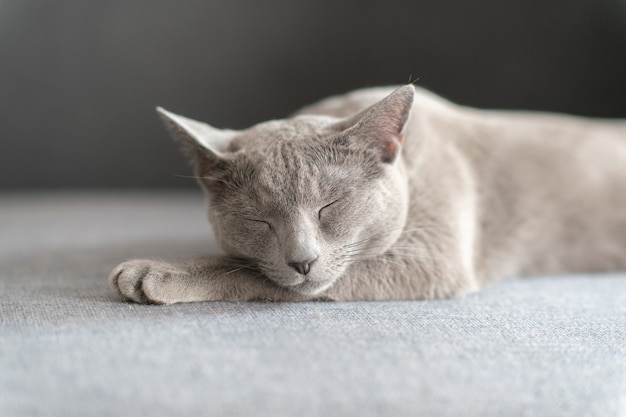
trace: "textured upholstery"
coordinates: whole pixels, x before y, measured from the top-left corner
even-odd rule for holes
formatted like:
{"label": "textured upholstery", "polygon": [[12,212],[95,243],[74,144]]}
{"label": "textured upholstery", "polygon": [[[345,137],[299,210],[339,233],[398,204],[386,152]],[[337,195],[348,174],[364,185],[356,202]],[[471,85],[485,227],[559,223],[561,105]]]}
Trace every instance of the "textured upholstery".
{"label": "textured upholstery", "polygon": [[626,416],[626,275],[551,277],[502,282],[474,295],[450,301],[341,303],[202,303],[168,306],[144,306],[118,301],[105,281],[112,266],[128,257],[149,256],[174,259],[214,249],[199,194],[129,192],[124,194],[6,194],[0,197],[0,416],[262,416]]}

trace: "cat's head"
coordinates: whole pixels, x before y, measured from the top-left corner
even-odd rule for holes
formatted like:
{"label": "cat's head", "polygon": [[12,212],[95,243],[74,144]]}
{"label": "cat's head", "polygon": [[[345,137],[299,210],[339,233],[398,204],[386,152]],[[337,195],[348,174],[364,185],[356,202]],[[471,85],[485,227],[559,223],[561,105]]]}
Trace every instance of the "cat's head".
{"label": "cat's head", "polygon": [[402,161],[399,155],[405,126],[412,106],[414,91],[413,86],[404,86],[370,108],[346,119],[307,115],[262,123],[242,131],[220,130],[200,122],[158,109],[174,137],[182,141],[193,156],[196,174],[209,202],[209,217],[221,246],[228,255],[249,259],[269,278],[280,285],[307,295],[318,294],[332,285],[354,263],[384,253],[399,236],[406,221],[408,199]]}

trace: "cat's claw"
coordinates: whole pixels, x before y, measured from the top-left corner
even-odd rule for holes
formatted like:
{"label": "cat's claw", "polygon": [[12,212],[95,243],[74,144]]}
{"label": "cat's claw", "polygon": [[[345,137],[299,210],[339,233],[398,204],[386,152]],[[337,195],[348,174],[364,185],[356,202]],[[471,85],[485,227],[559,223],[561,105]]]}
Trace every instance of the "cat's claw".
{"label": "cat's claw", "polygon": [[113,269],[109,277],[109,281],[110,285],[122,298],[126,300],[144,304],[168,304],[172,302],[162,290],[166,286],[163,285],[181,272],[173,265],[161,262],[146,260],[133,260],[122,263]]}

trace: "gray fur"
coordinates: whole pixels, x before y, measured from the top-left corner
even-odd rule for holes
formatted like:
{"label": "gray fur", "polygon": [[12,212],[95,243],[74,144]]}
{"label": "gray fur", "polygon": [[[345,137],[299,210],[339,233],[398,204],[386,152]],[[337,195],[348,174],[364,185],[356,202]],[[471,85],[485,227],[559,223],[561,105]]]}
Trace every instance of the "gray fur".
{"label": "gray fur", "polygon": [[183,144],[193,158],[195,170],[208,201],[210,221],[227,256],[198,258],[175,264],[137,259],[120,264],[110,275],[110,284],[123,298],[137,302],[168,303],[215,300],[296,300],[319,299],[344,300],[391,300],[453,297],[474,291],[493,280],[509,276],[626,269],[626,121],[593,120],[559,115],[475,110],[454,105],[426,91],[406,86],[363,90],[321,101],[288,119],[262,123],[243,131],[225,131],[158,109],[172,135]]}

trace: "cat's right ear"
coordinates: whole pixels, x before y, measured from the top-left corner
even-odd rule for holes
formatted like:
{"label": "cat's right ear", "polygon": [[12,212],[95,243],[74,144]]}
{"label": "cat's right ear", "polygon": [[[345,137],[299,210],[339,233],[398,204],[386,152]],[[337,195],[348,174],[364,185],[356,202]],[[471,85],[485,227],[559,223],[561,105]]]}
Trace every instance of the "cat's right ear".
{"label": "cat's right ear", "polygon": [[195,161],[196,165],[202,160],[210,165],[221,165],[224,161],[224,155],[230,141],[234,135],[234,131],[217,129],[205,123],[175,114],[157,106],[156,109],[173,139],[181,143],[184,149]]}
{"label": "cat's right ear", "polygon": [[366,146],[372,149],[376,149],[384,162],[393,162],[399,153],[403,139],[405,127],[410,116],[415,94],[415,88],[411,85],[407,85],[397,89],[380,101],[369,108],[341,122],[337,126],[344,131],[343,140],[361,146]]}

